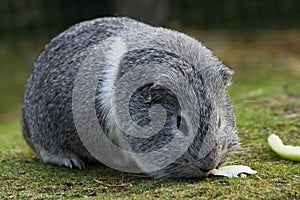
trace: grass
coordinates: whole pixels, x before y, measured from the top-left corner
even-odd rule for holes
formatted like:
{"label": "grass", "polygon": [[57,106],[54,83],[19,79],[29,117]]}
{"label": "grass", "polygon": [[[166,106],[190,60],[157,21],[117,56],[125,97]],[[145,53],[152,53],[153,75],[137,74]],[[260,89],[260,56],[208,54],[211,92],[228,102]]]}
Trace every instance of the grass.
{"label": "grass", "polygon": [[[292,47],[300,44],[298,37],[294,36],[300,31],[261,32],[244,33],[240,35],[227,32],[221,34],[217,32],[195,32],[191,29],[191,33],[199,38],[223,60],[226,64],[234,69],[235,73],[233,80],[233,84],[229,89],[237,118],[237,124],[242,146],[229,160],[228,165],[235,164],[247,165],[258,171],[258,175],[252,175],[246,178],[232,179],[221,177],[209,177],[201,179],[187,180],[169,180],[161,181],[116,171],[104,166],[89,166],[84,170],[71,170],[41,163],[28,147],[22,138],[19,122],[19,109],[26,78],[30,72],[30,68],[20,69],[21,65],[30,66],[23,53],[15,54],[14,50],[0,52],[1,57],[9,68],[1,68],[1,92],[8,96],[6,100],[1,99],[0,110],[4,113],[0,117],[0,185],[0,199],[52,199],[63,198],[67,199],[80,198],[121,199],[125,198],[136,199],[194,199],[300,199],[300,163],[282,159],[270,150],[266,142],[268,135],[274,133],[279,135],[286,144],[300,145],[300,81],[298,49]],[[15,78],[5,77],[12,73]],[[17,90],[9,90],[10,86]],[[101,181],[97,183],[94,179]],[[292,46],[288,47],[289,42]]]}

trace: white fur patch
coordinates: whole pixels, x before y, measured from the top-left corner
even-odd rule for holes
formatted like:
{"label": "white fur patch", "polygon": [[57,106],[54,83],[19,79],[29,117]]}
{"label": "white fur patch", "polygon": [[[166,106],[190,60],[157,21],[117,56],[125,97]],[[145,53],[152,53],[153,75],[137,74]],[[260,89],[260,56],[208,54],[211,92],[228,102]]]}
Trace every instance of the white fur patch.
{"label": "white fur patch", "polygon": [[107,51],[104,52],[105,62],[103,80],[100,96],[102,109],[105,114],[105,119],[107,123],[107,127],[109,131],[108,136],[112,139],[116,141],[120,146],[124,146],[121,144],[122,139],[118,138],[119,133],[116,133],[115,122],[113,116],[111,107],[113,94],[118,73],[119,69],[119,65],[123,55],[127,52],[127,47],[122,38],[118,37],[114,37],[109,39],[108,39],[106,43],[106,47]]}

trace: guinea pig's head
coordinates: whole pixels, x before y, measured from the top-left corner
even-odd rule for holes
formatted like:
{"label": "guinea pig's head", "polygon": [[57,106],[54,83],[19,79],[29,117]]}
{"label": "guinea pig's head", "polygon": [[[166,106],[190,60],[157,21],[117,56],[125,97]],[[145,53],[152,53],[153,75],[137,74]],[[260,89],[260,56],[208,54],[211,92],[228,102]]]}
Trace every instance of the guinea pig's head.
{"label": "guinea pig's head", "polygon": [[[127,62],[131,61],[130,66],[146,64],[151,64],[155,67],[160,66],[161,80],[159,77],[152,82],[142,85],[135,90],[130,99],[129,105],[129,109],[131,120],[140,126],[145,128],[150,124],[153,117],[149,111],[153,105],[160,105],[165,115],[162,128],[157,133],[146,138],[133,136],[128,133],[124,133],[130,148],[134,153],[143,153],[142,158],[135,159],[142,170],[150,165],[158,162],[163,163],[164,159],[170,161],[160,168],[147,173],[156,178],[178,178],[182,177],[187,178],[206,176],[211,170],[223,164],[228,156],[239,144],[239,140],[236,131],[236,124],[233,109],[228,95],[226,89],[230,82],[232,72],[217,60],[213,59],[208,66],[203,64],[203,67],[197,67],[183,60],[180,60],[176,55],[169,52],[163,52],[151,49],[145,50],[143,51],[128,53],[120,63],[121,66],[128,66]],[[176,93],[176,89],[182,86],[187,88],[181,91],[183,92]],[[176,75],[177,72],[187,81],[180,81]],[[137,61],[132,58],[137,54],[142,58]],[[126,72],[125,67],[121,68],[121,77]],[[173,87],[169,87],[164,82],[168,82]],[[143,163],[143,160],[147,160],[147,164]]]}
{"label": "guinea pig's head", "polygon": [[[226,88],[230,83],[231,75],[232,73],[229,69],[222,65],[217,67],[217,70],[207,68],[201,71],[195,70],[190,74],[190,83],[195,92],[197,99],[196,104],[198,103],[198,110],[194,112],[189,112],[193,114],[187,117],[183,114],[180,105],[176,117],[173,114],[173,119],[177,120],[170,126],[178,130],[180,134],[185,135],[191,134],[189,126],[193,126],[193,139],[188,148],[178,159],[163,169],[153,172],[153,175],[157,177],[165,177],[180,178],[182,177],[189,178],[206,176],[212,170],[224,164],[228,157],[239,145],[239,140],[236,129],[236,121],[231,102],[228,94]],[[188,123],[188,120],[194,119],[197,118],[196,121]]]}

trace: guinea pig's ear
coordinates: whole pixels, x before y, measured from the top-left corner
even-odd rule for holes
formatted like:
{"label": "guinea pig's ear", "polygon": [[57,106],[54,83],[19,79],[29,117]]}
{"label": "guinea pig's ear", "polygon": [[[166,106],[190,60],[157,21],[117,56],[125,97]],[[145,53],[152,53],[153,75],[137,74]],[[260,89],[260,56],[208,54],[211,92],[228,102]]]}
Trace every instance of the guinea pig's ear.
{"label": "guinea pig's ear", "polygon": [[227,86],[231,84],[231,78],[233,74],[233,71],[224,66],[223,65],[219,71],[220,74],[222,78],[224,85]]}
{"label": "guinea pig's ear", "polygon": [[150,101],[152,102],[156,102],[162,99],[168,94],[168,90],[163,86],[158,83],[153,84],[150,88]]}

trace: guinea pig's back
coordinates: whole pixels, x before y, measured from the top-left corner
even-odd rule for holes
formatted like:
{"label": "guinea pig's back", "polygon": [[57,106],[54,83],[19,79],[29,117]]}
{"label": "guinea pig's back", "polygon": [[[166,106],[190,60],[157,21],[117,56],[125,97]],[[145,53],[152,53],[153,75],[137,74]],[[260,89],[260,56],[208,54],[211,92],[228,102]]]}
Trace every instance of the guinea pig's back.
{"label": "guinea pig's back", "polygon": [[50,42],[41,53],[35,62],[33,70],[26,87],[22,111],[22,117],[23,135],[26,140],[33,150],[41,156],[41,151],[47,151],[53,153],[65,151],[89,157],[78,136],[76,130],[73,120],[72,109],[72,91],[77,73],[82,61],[87,57],[94,47],[106,39],[130,30],[147,26],[134,20],[126,18],[102,18],[84,22],[71,27],[54,38]]}

